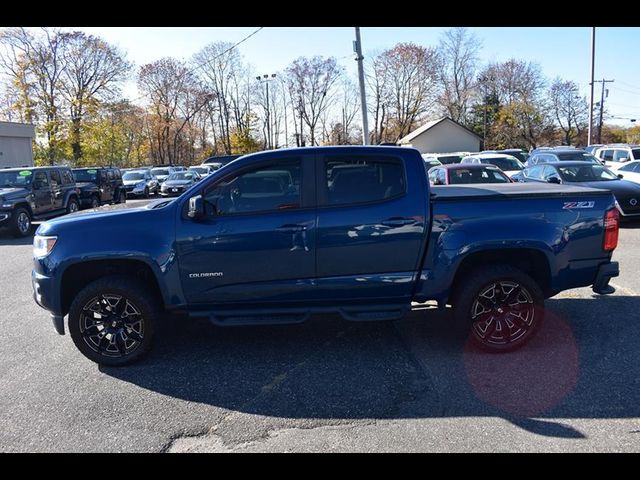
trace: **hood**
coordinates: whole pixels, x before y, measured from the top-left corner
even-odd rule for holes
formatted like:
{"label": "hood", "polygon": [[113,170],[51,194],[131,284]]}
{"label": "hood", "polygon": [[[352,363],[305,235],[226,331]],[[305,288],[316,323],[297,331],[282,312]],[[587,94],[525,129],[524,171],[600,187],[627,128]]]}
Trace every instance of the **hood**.
{"label": "hood", "polygon": [[611,180],[609,181],[581,182],[578,185],[611,191],[617,197],[615,198],[621,197],[625,198],[630,197],[637,197],[640,202],[640,185],[624,180]]}
{"label": "hood", "polygon": [[108,219],[116,220],[118,224],[124,226],[131,222],[136,223],[135,217],[149,215],[148,208],[144,207],[138,208],[130,208],[107,211],[89,211],[76,213],[72,215],[65,215],[42,223],[37,230],[37,234],[44,235],[58,234],[62,230],[66,230],[71,228],[79,232],[108,224],[113,225]]}
{"label": "hood", "polygon": [[190,180],[168,180],[164,182],[164,186],[165,185],[169,187],[173,186],[176,187],[180,187],[189,185],[192,181]]}
{"label": "hood", "polygon": [[20,197],[24,197],[26,195],[30,193],[27,189],[18,187],[6,187],[4,188],[0,188],[0,198],[4,199],[9,200]]}
{"label": "hood", "polygon": [[123,184],[126,186],[137,185],[137,184],[142,182],[146,183],[147,182],[143,179],[139,179],[141,180],[123,180]]}

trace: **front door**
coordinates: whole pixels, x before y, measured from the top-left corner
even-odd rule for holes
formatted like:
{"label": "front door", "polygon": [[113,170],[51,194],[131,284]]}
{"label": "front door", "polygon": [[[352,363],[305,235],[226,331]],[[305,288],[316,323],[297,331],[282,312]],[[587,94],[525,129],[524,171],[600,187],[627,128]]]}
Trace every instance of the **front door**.
{"label": "front door", "polygon": [[428,217],[428,204],[425,200],[426,195],[410,196],[408,192],[427,191],[423,164],[405,164],[402,159],[388,154],[370,154],[350,155],[327,154],[318,160],[317,177],[318,204],[317,267],[318,298],[326,301],[357,300],[388,302],[410,300],[415,282],[415,273],[419,268]]}
{"label": "front door", "polygon": [[204,185],[202,192],[208,216],[197,221],[189,219],[183,211],[177,227],[178,252],[183,291],[188,302],[194,304],[259,304],[310,299],[314,288],[316,216],[314,201],[313,160],[302,155],[272,160],[230,173],[226,177]]}

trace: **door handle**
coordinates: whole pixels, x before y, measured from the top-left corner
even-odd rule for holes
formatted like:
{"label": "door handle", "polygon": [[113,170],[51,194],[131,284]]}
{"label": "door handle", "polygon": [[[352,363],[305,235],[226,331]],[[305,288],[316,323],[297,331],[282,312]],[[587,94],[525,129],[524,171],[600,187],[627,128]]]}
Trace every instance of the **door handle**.
{"label": "door handle", "polygon": [[306,225],[294,224],[286,224],[282,226],[277,228],[276,227],[276,231],[284,233],[295,233],[304,231],[308,230]]}
{"label": "door handle", "polygon": [[410,218],[397,217],[393,217],[386,220],[382,221],[382,225],[393,227],[397,227],[407,225],[413,224],[416,222],[415,220]]}

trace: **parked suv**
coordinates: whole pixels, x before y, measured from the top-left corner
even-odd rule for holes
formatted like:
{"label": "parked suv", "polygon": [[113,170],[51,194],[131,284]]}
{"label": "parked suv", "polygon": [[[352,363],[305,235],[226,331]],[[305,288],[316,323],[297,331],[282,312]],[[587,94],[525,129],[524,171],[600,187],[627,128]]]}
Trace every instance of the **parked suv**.
{"label": "parked suv", "polygon": [[122,203],[126,201],[126,196],[124,189],[121,172],[118,168],[106,167],[73,168],[73,173],[78,187],[80,191],[80,205],[84,208],[96,208],[105,203]]}
{"label": "parked suv", "polygon": [[160,184],[157,178],[152,173],[150,168],[143,168],[141,169],[124,172],[123,179],[127,195],[132,196],[142,196],[148,199],[150,194],[159,194]]}
{"label": "parked suv", "polygon": [[526,167],[531,167],[540,164],[561,161],[585,161],[591,163],[601,164],[600,160],[593,155],[588,153],[584,150],[566,146],[564,147],[542,148],[534,150],[527,161]]}
{"label": "parked suv", "polygon": [[60,167],[53,166],[45,167],[0,169],[0,227],[9,228],[13,235],[23,237],[29,234],[32,221],[50,218],[79,210],[79,192],[72,172],[69,167]]}
{"label": "parked suv", "polygon": [[616,169],[623,165],[625,163],[632,160],[640,160],[640,145],[633,145],[617,144],[615,145],[607,145],[599,147],[595,150],[594,155],[602,161],[603,161],[606,166]]}

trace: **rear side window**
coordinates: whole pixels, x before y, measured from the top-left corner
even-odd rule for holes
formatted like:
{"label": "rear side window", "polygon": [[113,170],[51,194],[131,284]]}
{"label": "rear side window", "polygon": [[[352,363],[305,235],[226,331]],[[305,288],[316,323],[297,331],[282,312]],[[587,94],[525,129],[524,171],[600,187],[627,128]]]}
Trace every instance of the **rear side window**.
{"label": "rear side window", "polygon": [[632,151],[633,159],[638,160],[640,160],[640,148],[633,148]]}
{"label": "rear side window", "polygon": [[71,170],[70,170],[64,169],[66,170],[62,170],[62,180],[64,185],[69,185],[74,183],[75,181],[72,173]]}
{"label": "rear side window", "polygon": [[217,183],[203,195],[207,208],[214,208],[217,215],[227,215],[243,213],[252,213],[296,209],[301,207],[301,161],[297,159],[283,159],[261,167],[246,171],[238,175],[223,180]]}
{"label": "rear side window", "polygon": [[406,185],[403,165],[400,159],[392,157],[350,156],[336,156],[324,161],[323,170],[323,188],[325,189],[327,205],[344,205],[374,202],[387,200],[404,194]]}
{"label": "rear side window", "polygon": [[627,150],[617,149],[618,150],[614,150],[613,160],[616,161],[621,161],[624,159],[628,160],[629,158],[629,153]]}

